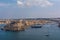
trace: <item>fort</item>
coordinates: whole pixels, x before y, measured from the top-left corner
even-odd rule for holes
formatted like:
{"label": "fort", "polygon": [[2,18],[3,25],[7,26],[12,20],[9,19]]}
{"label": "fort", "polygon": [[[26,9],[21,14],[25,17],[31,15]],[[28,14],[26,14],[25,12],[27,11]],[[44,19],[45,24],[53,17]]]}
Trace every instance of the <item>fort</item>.
{"label": "fort", "polygon": [[51,19],[1,19],[0,22],[0,24],[7,24],[3,27],[5,28],[2,28],[2,30],[9,31],[23,31],[28,27],[35,24],[40,24],[40,25],[48,23],[57,22],[60,26],[60,24],[59,20],[53,19],[55,20]]}

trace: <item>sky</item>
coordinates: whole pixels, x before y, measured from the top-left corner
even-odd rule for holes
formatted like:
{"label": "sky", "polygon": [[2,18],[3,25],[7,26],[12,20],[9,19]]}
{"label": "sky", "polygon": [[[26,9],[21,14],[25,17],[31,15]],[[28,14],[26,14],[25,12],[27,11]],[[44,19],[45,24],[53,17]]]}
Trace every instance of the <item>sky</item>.
{"label": "sky", "polygon": [[15,18],[13,19],[26,18],[56,18],[60,17],[60,0],[0,0],[0,18],[3,19],[8,19]]}

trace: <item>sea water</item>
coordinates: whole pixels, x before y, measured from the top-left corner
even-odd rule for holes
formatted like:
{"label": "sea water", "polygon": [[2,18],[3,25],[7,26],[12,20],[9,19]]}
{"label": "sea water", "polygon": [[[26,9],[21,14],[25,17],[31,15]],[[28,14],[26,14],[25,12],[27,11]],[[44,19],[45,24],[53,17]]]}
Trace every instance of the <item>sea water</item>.
{"label": "sea water", "polygon": [[[33,28],[30,27],[26,29],[24,30],[26,31],[14,32],[6,31],[8,32],[0,30],[0,40],[60,40],[60,29],[56,23],[54,24],[45,24],[41,27],[43,28]],[[3,27],[3,25],[0,25],[0,27]],[[47,35],[49,36],[46,36]]]}

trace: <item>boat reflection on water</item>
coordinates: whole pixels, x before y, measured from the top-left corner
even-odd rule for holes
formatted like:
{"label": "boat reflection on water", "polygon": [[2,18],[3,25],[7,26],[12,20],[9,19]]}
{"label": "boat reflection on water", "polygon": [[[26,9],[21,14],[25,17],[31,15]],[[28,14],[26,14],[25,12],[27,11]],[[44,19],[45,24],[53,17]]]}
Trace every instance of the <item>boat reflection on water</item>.
{"label": "boat reflection on water", "polygon": [[42,25],[40,24],[34,24],[36,25],[32,25],[31,28],[42,28]]}

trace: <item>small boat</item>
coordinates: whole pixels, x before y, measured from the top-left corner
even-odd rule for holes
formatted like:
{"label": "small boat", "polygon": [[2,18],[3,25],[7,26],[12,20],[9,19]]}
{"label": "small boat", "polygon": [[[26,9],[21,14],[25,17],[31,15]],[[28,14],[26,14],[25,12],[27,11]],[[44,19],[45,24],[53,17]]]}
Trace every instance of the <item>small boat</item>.
{"label": "small boat", "polygon": [[46,34],[48,35],[44,35],[48,37],[50,35]]}
{"label": "small boat", "polygon": [[0,29],[3,30],[3,28]]}
{"label": "small boat", "polygon": [[60,24],[58,26],[60,29]]}
{"label": "small boat", "polygon": [[39,24],[35,24],[35,25],[30,26],[33,28],[41,28],[43,26]]}

